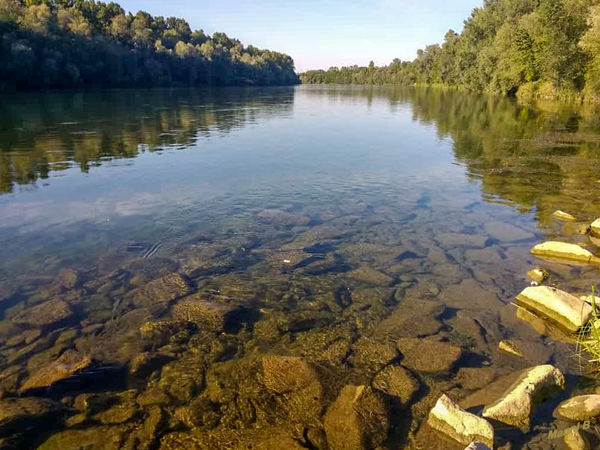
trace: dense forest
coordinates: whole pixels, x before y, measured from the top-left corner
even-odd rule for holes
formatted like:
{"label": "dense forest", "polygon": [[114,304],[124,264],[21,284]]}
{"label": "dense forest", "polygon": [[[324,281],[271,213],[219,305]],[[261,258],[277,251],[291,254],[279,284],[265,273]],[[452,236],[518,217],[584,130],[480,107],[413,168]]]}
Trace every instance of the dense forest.
{"label": "dense forest", "polygon": [[194,85],[285,85],[298,83],[292,58],[284,54],[245,45],[221,32],[208,36],[201,30],[192,31],[186,20],[173,17],[154,17],[145,12],[128,13],[116,3],[104,3],[91,0],[0,0],[0,90],[29,90],[54,88]]}
{"label": "dense forest", "polygon": [[465,22],[463,31],[459,34],[451,30],[447,32],[441,45],[435,44],[418,51],[416,59],[411,62],[395,59],[389,66],[377,67],[372,63],[367,67],[355,66],[305,72],[300,76],[303,83],[439,85],[452,86],[476,91],[511,95],[516,94],[525,98],[584,98],[596,101],[600,101],[600,0],[485,0],[482,8],[476,8]]}

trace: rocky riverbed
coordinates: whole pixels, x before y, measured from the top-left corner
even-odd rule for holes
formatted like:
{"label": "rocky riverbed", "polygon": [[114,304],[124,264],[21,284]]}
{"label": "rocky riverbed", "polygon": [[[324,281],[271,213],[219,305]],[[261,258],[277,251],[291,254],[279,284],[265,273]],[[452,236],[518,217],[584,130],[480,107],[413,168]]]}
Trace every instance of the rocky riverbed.
{"label": "rocky riverbed", "polygon": [[[16,291],[4,297],[5,320],[0,323],[2,350],[0,429],[3,446],[34,446],[45,448],[285,448],[463,448],[473,440],[495,448],[510,448],[516,442],[552,449],[560,440],[548,440],[548,432],[578,420],[589,420],[599,411],[595,384],[584,378],[575,356],[576,333],[591,315],[591,306],[580,298],[552,287],[572,282],[575,269],[580,295],[598,278],[594,254],[576,244],[535,244],[533,235],[518,227],[491,222],[483,232],[504,245],[496,247],[460,230],[430,234],[430,238],[396,241],[392,235],[382,234],[376,243],[356,234],[349,240],[346,231],[365,219],[358,210],[320,225],[311,224],[311,215],[271,210],[254,215],[256,227],[268,221],[276,230],[267,245],[248,232],[198,245],[182,244],[179,259],[133,259],[116,268],[109,254],[90,270],[62,269],[54,282]],[[534,256],[514,259],[523,274],[539,266],[531,275],[537,280],[520,293],[505,290],[504,260],[517,256],[511,242],[531,241]],[[581,431],[581,441],[594,443],[591,430]],[[496,292],[482,288],[489,281],[499,287]],[[230,268],[244,263],[244,275]]]}

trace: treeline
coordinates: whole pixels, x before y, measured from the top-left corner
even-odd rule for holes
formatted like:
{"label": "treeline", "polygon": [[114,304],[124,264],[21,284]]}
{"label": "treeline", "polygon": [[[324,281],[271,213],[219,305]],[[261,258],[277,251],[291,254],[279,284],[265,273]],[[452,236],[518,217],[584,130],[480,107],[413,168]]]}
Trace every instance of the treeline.
{"label": "treeline", "polygon": [[333,67],[326,71],[320,70],[304,72],[301,76],[302,83],[312,84],[330,83],[351,84],[370,84],[443,85],[464,88],[474,91],[546,98],[585,97],[591,100],[600,100],[600,0],[485,0],[481,8],[474,9],[469,19],[465,20],[463,32],[458,34],[451,30],[447,32],[441,45],[435,44],[418,51],[416,60],[409,62],[396,59],[388,66],[376,67],[372,63],[367,67]]}
{"label": "treeline", "polygon": [[104,3],[91,0],[0,0],[0,90],[29,90],[54,88],[95,87],[229,85],[290,85],[298,82],[292,58],[284,54],[245,45],[221,32],[208,36],[201,30],[193,31],[185,20],[173,17],[154,17],[142,10],[132,15],[115,3]]}

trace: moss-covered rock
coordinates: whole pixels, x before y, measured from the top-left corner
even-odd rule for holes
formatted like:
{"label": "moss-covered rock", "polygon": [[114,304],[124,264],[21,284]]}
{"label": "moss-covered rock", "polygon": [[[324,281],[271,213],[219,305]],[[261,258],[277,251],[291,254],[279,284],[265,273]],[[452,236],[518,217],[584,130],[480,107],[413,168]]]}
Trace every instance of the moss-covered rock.
{"label": "moss-covered rock", "polygon": [[403,354],[402,364],[409,368],[417,371],[433,373],[450,371],[462,356],[462,349],[447,343],[424,339],[408,338],[400,338],[397,343],[398,350]]}
{"label": "moss-covered rock", "polygon": [[21,393],[33,389],[48,387],[57,382],[71,376],[88,367],[92,364],[92,360],[90,356],[81,354],[75,351],[69,350],[61,355],[58,359],[40,369],[26,380],[19,390]]}
{"label": "moss-covered rock", "polygon": [[9,398],[0,400],[0,437],[4,437],[29,432],[45,424],[55,422],[60,419],[63,406],[56,402],[46,399],[34,397],[28,397],[26,398]]}
{"label": "moss-covered rock", "polygon": [[73,312],[67,303],[61,299],[55,298],[30,308],[24,310],[13,317],[12,321],[17,324],[21,324],[36,327],[49,327],[68,320],[73,317]]}
{"label": "moss-covered rock", "polygon": [[335,450],[339,449],[348,450],[352,449],[361,450],[367,448],[376,448],[386,441],[389,428],[389,423],[387,406],[382,396],[369,387],[348,385],[343,388],[335,402],[329,408],[324,419],[324,427],[330,449]]}

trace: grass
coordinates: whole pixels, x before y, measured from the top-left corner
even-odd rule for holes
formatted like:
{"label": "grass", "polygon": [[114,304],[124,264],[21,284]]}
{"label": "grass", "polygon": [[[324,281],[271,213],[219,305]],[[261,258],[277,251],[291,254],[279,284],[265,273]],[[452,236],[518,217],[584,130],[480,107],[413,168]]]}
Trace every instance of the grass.
{"label": "grass", "polygon": [[597,309],[594,289],[592,286],[592,317],[586,326],[580,331],[577,342],[577,351],[580,361],[584,359],[583,352],[587,353],[584,358],[587,360],[588,368],[593,373],[600,374],[600,316]]}

